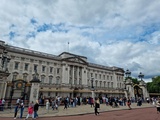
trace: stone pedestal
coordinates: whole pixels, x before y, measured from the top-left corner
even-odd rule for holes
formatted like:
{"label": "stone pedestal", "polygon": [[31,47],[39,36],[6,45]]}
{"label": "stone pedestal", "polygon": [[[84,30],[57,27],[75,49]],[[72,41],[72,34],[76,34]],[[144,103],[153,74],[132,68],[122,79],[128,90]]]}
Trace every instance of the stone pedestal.
{"label": "stone pedestal", "polygon": [[37,99],[38,101],[39,89],[40,83],[36,82],[32,82],[31,86],[30,97],[29,101],[32,102],[33,101],[34,103]]}
{"label": "stone pedestal", "polygon": [[91,91],[92,97],[94,101],[95,99],[95,95],[94,91]]}

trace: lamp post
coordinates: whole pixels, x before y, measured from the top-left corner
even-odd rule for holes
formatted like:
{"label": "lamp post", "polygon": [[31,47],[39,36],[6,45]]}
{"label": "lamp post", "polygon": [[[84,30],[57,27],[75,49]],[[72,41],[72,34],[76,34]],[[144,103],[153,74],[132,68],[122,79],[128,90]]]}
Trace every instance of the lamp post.
{"label": "lamp post", "polygon": [[143,75],[141,71],[138,76],[141,80],[141,82],[143,77],[144,79],[144,73]]}
{"label": "lamp post", "polygon": [[129,78],[131,74],[131,72],[127,69],[125,73],[127,78]]}
{"label": "lamp post", "polygon": [[128,68],[125,73],[126,77],[126,79],[124,82],[125,86],[125,90],[126,88],[126,80],[129,80],[127,79],[130,77],[131,73]]}

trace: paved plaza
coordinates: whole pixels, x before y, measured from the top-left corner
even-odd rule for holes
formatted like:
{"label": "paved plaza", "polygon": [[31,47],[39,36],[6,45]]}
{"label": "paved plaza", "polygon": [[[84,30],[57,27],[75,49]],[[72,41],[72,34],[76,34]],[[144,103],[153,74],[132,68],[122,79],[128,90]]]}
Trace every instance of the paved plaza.
{"label": "paved plaza", "polygon": [[[57,115],[57,117],[62,116],[75,116],[79,115],[94,114],[94,108],[89,105],[80,105],[82,106],[78,106],[71,108],[73,107],[69,107],[69,108],[64,110],[64,106],[60,106],[58,110],[52,110],[50,107],[49,111],[47,111],[45,106],[43,107],[39,107],[39,112],[38,110],[39,117],[38,119],[47,117],[50,118],[54,116],[56,117]],[[105,112],[113,111],[117,111],[124,110],[131,111],[146,108],[154,108],[155,110],[155,106],[151,105],[152,104],[143,103],[142,106],[137,106],[137,104],[136,103],[132,103],[132,110],[128,110],[128,107],[126,106],[122,106],[115,108],[110,107],[112,106],[106,106],[105,104],[101,104],[100,108],[100,112],[101,114]],[[6,109],[2,112],[1,110],[0,114],[0,120],[1,120],[5,118],[12,118],[13,120],[14,112],[14,107],[13,109],[9,110],[11,109]],[[26,117],[27,113],[27,109],[26,107],[24,113],[23,117]],[[18,115],[19,117],[19,114]]]}

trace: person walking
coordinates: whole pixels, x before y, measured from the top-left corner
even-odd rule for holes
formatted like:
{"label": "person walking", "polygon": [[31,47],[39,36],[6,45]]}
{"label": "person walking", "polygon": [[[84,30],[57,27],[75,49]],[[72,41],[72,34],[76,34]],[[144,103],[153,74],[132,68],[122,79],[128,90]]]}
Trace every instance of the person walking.
{"label": "person walking", "polygon": [[39,107],[39,103],[37,99],[36,102],[34,106],[34,118],[38,118],[38,112],[37,114]]}
{"label": "person walking", "polygon": [[21,100],[20,105],[20,118],[24,117],[23,116],[24,109],[24,105],[23,100]]}
{"label": "person walking", "polygon": [[94,104],[95,115],[99,114],[98,110],[99,106],[98,100],[99,99],[95,98],[95,106]]}
{"label": "person walking", "polygon": [[64,100],[64,109],[67,109],[67,106],[68,102],[66,97]]}
{"label": "person walking", "polygon": [[33,107],[32,103],[30,103],[28,109],[28,113],[25,119],[25,120],[29,119],[27,118],[31,116],[33,120],[34,119],[33,108]]}
{"label": "person walking", "polygon": [[46,106],[47,114],[49,111],[49,107],[50,105],[49,100],[46,100]]}
{"label": "person walking", "polygon": [[2,106],[1,110],[4,111],[5,101],[4,97],[2,100]]}
{"label": "person walking", "polygon": [[19,109],[19,103],[17,103],[15,107],[14,114],[14,119],[16,119],[17,118],[17,114]]}
{"label": "person walking", "polygon": [[129,110],[133,109],[131,107],[131,102],[130,98],[128,98],[127,103]]}

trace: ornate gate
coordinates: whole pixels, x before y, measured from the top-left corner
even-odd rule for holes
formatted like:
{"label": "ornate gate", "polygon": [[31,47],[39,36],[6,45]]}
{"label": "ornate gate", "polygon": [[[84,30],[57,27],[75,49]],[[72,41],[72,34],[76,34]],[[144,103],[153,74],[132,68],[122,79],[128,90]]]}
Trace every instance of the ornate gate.
{"label": "ornate gate", "polygon": [[143,97],[143,90],[137,85],[135,85],[134,88],[134,92],[135,98],[142,97]]}

